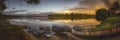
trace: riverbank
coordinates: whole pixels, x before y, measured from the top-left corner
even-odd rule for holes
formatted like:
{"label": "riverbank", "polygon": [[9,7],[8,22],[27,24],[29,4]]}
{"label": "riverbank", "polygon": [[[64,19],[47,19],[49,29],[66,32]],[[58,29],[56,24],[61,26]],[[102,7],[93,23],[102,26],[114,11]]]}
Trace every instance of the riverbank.
{"label": "riverbank", "polygon": [[23,30],[22,32],[22,28],[18,26],[9,24],[10,23],[6,22],[6,19],[2,19],[1,17],[0,22],[0,40],[25,40],[25,35]]}
{"label": "riverbank", "polygon": [[[14,16],[4,15],[0,13],[0,40],[28,40],[32,39],[27,36],[29,35],[25,35],[27,34],[23,31],[24,27],[25,26],[20,26],[8,24],[10,23],[6,20],[14,17],[16,16]],[[30,39],[27,39],[28,38]]]}
{"label": "riverbank", "polygon": [[86,31],[83,31],[79,33],[75,33],[77,34],[82,35],[84,36],[86,35],[90,36],[88,35],[95,36],[103,36],[115,34],[120,32],[120,17],[111,17],[107,19],[99,25],[98,25],[94,28],[87,29]]}
{"label": "riverbank", "polygon": [[[94,36],[95,38],[98,37],[99,38],[103,37],[102,35],[108,35],[108,34],[110,35],[113,34],[113,35],[116,35],[116,34],[114,34],[114,33],[118,33],[119,31],[118,30],[119,30],[119,24],[118,24],[120,19],[119,17],[113,17],[113,18],[110,18],[105,21],[99,25],[95,26],[95,28],[88,29],[88,31],[85,34],[84,31],[82,33],[87,35],[80,35],[80,36],[84,36],[84,38],[81,37],[81,38],[79,38],[80,37],[74,36],[74,34],[71,33],[71,35],[73,35],[73,36],[66,36],[66,35],[56,34],[56,35],[52,35],[56,37],[52,37],[52,40],[54,40],[54,38],[56,38],[56,39],[59,38],[59,39],[62,39],[62,38],[66,40],[69,40],[69,39],[66,38],[70,38],[70,40],[72,40],[73,37],[74,39],[85,39],[87,38],[89,39]],[[15,40],[16,39],[16,40],[34,40],[35,38],[33,38],[34,36],[29,35],[29,33],[28,34],[26,32],[23,31],[24,28],[23,27],[25,26],[17,26],[17,25],[11,25],[11,24],[9,24],[9,22],[5,21],[10,18],[11,19],[12,17],[10,17],[9,16],[7,17],[7,16],[3,16],[3,17],[1,17],[0,21],[1,23],[0,24],[1,29],[0,29],[2,31],[0,35],[2,35],[1,38],[3,38],[3,40],[5,39],[6,40],[10,39],[10,40]],[[42,36],[42,37],[38,37],[38,39],[42,40],[43,38],[44,40],[49,40],[50,38],[47,38],[45,36]],[[2,36],[5,36],[5,37],[2,37]],[[5,38],[8,38],[8,39],[5,39]],[[117,27],[116,25],[118,25]],[[110,33],[113,32],[113,33]],[[6,33],[4,34],[4,33]],[[79,34],[81,34],[79,33]],[[28,21],[28,20],[27,20]],[[6,31],[5,31],[6,30]],[[111,31],[112,30],[112,31]],[[8,35],[9,35],[9,36]],[[7,37],[8,36],[8,37]],[[12,37],[11,37],[12,36]],[[19,36],[20,36],[20,37]],[[32,38],[31,37],[32,37]],[[90,38],[89,37],[90,37]],[[1,39],[2,40],[2,39]],[[97,40],[98,40],[98,39]]]}

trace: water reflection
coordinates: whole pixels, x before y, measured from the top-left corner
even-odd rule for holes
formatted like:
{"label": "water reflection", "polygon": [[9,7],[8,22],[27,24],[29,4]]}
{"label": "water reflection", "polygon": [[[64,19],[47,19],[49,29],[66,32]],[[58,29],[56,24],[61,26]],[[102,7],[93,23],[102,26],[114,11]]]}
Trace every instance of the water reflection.
{"label": "water reflection", "polygon": [[[10,19],[9,22],[14,25],[25,25],[30,26],[35,25],[36,26],[40,24],[47,25],[59,24],[62,25],[72,25],[83,26],[96,25],[100,24],[101,23],[93,18],[85,19],[76,20],[64,19],[52,19],[38,18],[20,18],[18,19]],[[46,24],[43,24],[44,23]]]}
{"label": "water reflection", "polygon": [[101,23],[93,18],[88,18],[90,19],[86,19],[74,20],[65,19],[67,20],[59,19],[61,20],[55,20],[53,21],[60,22],[64,22],[66,24],[77,26],[75,25],[79,26],[84,27],[91,27],[93,25],[97,25]]}
{"label": "water reflection", "polygon": [[[97,25],[101,23],[93,18],[85,19],[76,20],[64,19],[55,19],[41,18],[19,18],[15,19],[11,19],[7,20],[10,21],[8,22],[14,25],[21,25],[28,26],[27,29],[28,32],[33,34],[36,35],[43,35],[47,37],[50,37],[57,34],[67,35],[71,35],[69,34],[74,33],[74,30],[72,29],[76,29],[77,30],[78,28],[78,31],[82,31],[83,28],[90,28],[95,27],[90,25]],[[73,37],[72,35],[71,37]]]}

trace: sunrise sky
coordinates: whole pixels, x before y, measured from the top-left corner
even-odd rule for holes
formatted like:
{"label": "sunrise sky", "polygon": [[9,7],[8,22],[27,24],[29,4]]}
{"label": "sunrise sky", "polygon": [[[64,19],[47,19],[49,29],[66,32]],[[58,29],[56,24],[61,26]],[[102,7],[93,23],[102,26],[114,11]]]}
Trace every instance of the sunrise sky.
{"label": "sunrise sky", "polygon": [[[44,12],[51,12],[64,13],[69,13],[73,12],[87,14],[95,14],[95,11],[98,9],[102,8],[106,8],[105,2],[104,2],[101,0],[41,0],[40,3],[41,4],[35,4],[37,5],[33,4],[27,4],[25,1],[21,0],[23,1],[19,0],[9,0],[4,3],[7,5],[8,9],[5,10],[7,11],[16,10],[20,10],[21,11],[22,10],[26,10],[25,13],[26,11],[33,12],[37,11]],[[107,0],[111,2],[112,2],[116,0]],[[18,11],[16,11],[18,12],[20,11]]]}

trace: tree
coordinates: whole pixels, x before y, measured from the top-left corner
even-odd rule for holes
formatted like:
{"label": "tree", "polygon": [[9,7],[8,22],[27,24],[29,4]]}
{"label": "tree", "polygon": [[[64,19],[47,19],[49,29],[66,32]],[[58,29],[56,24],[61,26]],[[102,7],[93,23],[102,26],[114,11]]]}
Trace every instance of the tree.
{"label": "tree", "polygon": [[110,7],[111,5],[110,1],[108,0],[100,0],[106,5],[104,6]]}
{"label": "tree", "polygon": [[5,0],[0,0],[0,13],[1,13],[7,8],[5,4],[4,3]]}
{"label": "tree", "polygon": [[110,12],[109,14],[108,10],[104,9],[98,9],[96,12],[96,19],[100,21],[103,21],[110,16]]}
{"label": "tree", "polygon": [[1,3],[0,6],[0,11],[1,13],[7,8],[5,4],[3,3]]}
{"label": "tree", "polygon": [[120,10],[120,6],[119,2],[117,2],[113,3],[113,4],[109,9],[109,11],[113,16],[117,10]]}
{"label": "tree", "polygon": [[34,4],[32,3],[36,4],[40,3],[40,0],[27,0],[26,2],[29,4]]}
{"label": "tree", "polygon": [[[0,0],[0,11],[1,13],[7,8],[4,2],[8,0]],[[40,3],[40,0],[24,0],[29,4],[36,4]]]}

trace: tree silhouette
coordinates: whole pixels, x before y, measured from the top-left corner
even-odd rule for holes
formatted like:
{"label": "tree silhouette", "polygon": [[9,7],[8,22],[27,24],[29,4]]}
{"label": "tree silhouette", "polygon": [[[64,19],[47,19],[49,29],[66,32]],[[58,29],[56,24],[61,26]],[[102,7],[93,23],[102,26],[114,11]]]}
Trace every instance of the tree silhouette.
{"label": "tree silhouette", "polygon": [[29,4],[39,4],[40,2],[40,0],[27,0],[26,2]]}
{"label": "tree silhouette", "polygon": [[1,3],[0,6],[0,12],[2,12],[7,8],[5,4],[3,3]]}
{"label": "tree silhouette", "polygon": [[112,14],[116,14],[114,13],[118,10],[120,10],[120,6],[119,2],[117,2],[113,3],[113,5],[109,8],[109,12]]}
{"label": "tree silhouette", "polygon": [[98,9],[96,12],[96,19],[99,21],[103,21],[110,16],[110,12],[109,14],[108,10],[104,9]]}
{"label": "tree silhouette", "polygon": [[0,11],[1,13],[7,8],[5,4],[4,5],[5,0],[0,0]]}
{"label": "tree silhouette", "polygon": [[108,7],[112,6],[111,5],[110,1],[108,0],[100,0]]}
{"label": "tree silhouette", "polygon": [[[104,6],[111,7],[113,3],[111,1],[113,0],[100,0],[106,5]],[[120,0],[114,0],[114,2],[119,2]]]}
{"label": "tree silhouette", "polygon": [[[0,0],[0,13],[1,13],[7,8],[5,3],[4,2],[8,0]],[[40,0],[24,0],[25,1],[29,4],[39,4],[40,2]],[[21,1],[22,1],[22,0],[21,0]]]}

